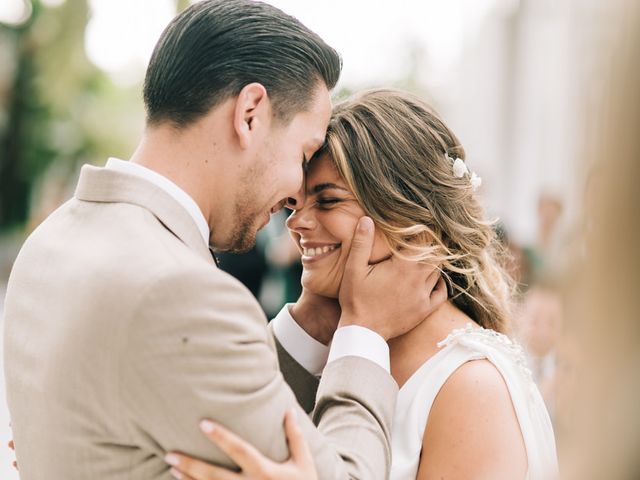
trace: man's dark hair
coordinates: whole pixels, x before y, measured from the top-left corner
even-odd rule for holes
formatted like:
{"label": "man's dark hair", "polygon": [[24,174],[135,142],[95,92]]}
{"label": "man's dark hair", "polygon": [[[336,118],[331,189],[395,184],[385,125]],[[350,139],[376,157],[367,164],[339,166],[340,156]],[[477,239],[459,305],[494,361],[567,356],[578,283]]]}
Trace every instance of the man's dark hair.
{"label": "man's dark hair", "polygon": [[156,46],[147,69],[144,87],[144,95],[148,124],[155,125],[168,121],[178,128],[186,127],[207,113],[215,106],[228,98],[236,95],[249,83],[258,82],[266,88],[277,118],[285,122],[309,106],[316,88],[322,80],[330,90],[337,84],[341,69],[341,60],[337,52],[295,18],[268,4],[247,0],[205,0],[186,9],[171,22],[162,34]]}

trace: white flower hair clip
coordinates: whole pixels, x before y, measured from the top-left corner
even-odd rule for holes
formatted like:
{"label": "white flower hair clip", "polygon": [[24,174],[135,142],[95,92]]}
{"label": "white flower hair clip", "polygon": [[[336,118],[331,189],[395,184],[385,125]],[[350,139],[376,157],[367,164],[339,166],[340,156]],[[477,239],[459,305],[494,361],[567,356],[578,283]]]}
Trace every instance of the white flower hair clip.
{"label": "white flower hair clip", "polygon": [[470,180],[470,182],[474,191],[476,191],[482,184],[482,178],[479,176],[474,172],[473,171]]}
{"label": "white flower hair clip", "polygon": [[453,173],[456,178],[462,178],[466,175],[470,175],[470,184],[475,192],[482,184],[482,178],[474,172],[470,173],[466,164],[461,158],[453,158],[445,151],[445,156],[452,164]]}

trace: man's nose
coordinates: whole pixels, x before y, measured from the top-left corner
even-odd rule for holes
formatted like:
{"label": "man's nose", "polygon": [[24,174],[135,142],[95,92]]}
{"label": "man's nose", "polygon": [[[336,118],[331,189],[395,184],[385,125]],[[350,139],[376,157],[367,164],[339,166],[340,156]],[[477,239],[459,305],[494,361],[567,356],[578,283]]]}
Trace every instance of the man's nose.
{"label": "man's nose", "polygon": [[287,198],[285,206],[292,210],[298,210],[303,208],[306,198],[304,181],[303,184],[299,191],[293,196]]}

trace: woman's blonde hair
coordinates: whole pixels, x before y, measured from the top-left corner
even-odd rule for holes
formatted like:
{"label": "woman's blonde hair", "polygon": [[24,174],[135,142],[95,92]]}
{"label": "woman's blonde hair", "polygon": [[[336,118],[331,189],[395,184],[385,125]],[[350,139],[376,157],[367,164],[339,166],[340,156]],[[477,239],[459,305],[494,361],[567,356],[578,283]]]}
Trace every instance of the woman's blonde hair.
{"label": "woman's blonde hair", "polygon": [[439,265],[447,281],[452,302],[483,327],[505,332],[510,314],[512,283],[497,259],[500,246],[491,223],[484,220],[484,213],[475,195],[467,175],[461,178],[454,177],[451,158],[465,158],[464,150],[455,136],[430,107],[415,96],[395,90],[379,89],[362,93],[336,106],[328,128],[326,142],[316,156],[328,154],[363,208],[383,233],[394,254],[416,261],[426,261]]}

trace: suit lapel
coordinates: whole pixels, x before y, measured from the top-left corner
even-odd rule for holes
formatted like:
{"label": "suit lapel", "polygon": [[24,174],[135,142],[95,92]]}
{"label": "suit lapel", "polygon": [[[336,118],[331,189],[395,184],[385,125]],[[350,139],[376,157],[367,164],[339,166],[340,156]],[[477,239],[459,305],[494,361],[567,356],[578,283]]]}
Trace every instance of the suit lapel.
{"label": "suit lapel", "polygon": [[162,224],[191,249],[195,251],[204,259],[211,264],[216,264],[194,221],[186,210],[168,193],[155,185],[137,176],[113,170],[88,165],[84,165],[81,170],[80,176],[75,194],[76,198],[83,201],[109,203],[128,203],[142,207],[150,211]]}

